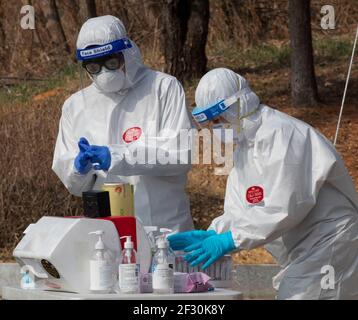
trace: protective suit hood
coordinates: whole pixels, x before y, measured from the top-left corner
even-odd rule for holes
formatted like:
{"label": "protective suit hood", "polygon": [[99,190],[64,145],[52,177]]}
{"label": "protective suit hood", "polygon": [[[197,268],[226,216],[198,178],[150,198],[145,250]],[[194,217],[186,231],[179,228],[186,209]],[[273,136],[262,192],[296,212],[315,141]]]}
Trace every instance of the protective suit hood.
{"label": "protective suit hood", "polygon": [[[121,20],[116,17],[109,15],[89,19],[83,24],[79,33],[76,46],[78,50],[89,48],[92,46],[103,45],[108,44],[114,41],[126,38],[131,42],[131,48],[124,49],[122,52],[124,56],[125,64],[125,83],[119,93],[124,92],[128,89],[134,86],[144,77],[145,73],[139,70],[146,68],[143,64],[139,48],[137,46],[132,40],[127,37],[127,32]],[[99,91],[102,90],[94,84]]]}
{"label": "protective suit hood", "polygon": [[[245,89],[245,93],[240,97],[239,114],[240,116],[250,114],[260,107],[260,99],[251,89],[245,78],[229,69],[223,68],[218,68],[210,71],[206,74],[203,77],[200,81],[196,90],[195,97],[196,105],[201,106],[212,105],[235,94],[239,91]],[[245,135],[248,139],[258,126],[258,122],[259,118],[256,113],[246,119],[243,120],[242,125],[242,134],[238,137],[241,141]]]}

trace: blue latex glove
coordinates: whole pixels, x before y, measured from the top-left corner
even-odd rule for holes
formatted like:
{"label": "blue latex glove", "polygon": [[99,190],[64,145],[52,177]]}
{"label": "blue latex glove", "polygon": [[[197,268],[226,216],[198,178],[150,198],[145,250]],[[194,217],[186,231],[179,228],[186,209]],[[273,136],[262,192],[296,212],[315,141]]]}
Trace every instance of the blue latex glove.
{"label": "blue latex glove", "polygon": [[80,152],[79,153],[75,159],[74,164],[77,171],[81,174],[86,174],[91,170],[92,166],[92,165],[90,161],[92,155],[89,151],[90,147],[89,143],[86,139],[82,137],[79,141],[78,144]]}
{"label": "blue latex glove", "polygon": [[91,145],[88,152],[92,155],[91,156],[90,160],[92,164],[95,164],[94,167],[95,170],[102,170],[106,171],[110,168],[111,162],[111,156],[109,148],[105,146],[101,146]]}
{"label": "blue latex glove", "polygon": [[209,267],[213,263],[220,258],[226,254],[232,251],[236,248],[233,239],[231,231],[228,232],[214,235],[206,239],[200,243],[191,245],[185,249],[186,252],[193,251],[185,256],[185,260],[189,262],[191,266],[195,266],[201,263],[205,264],[200,268],[204,270]]}
{"label": "blue latex glove", "polygon": [[170,247],[174,250],[184,250],[188,247],[194,244],[200,243],[205,239],[211,236],[216,235],[216,232],[213,230],[206,231],[202,230],[193,230],[195,231],[190,231],[174,234],[167,237],[168,242],[169,240]]}

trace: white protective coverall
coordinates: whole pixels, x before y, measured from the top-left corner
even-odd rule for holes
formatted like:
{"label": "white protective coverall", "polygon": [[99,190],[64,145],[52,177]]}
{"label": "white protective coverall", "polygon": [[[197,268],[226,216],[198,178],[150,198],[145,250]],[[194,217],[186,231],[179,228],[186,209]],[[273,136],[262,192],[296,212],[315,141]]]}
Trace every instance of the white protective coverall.
{"label": "white protective coverall", "polygon": [[[260,103],[255,93],[251,91],[240,100],[240,114],[247,114],[259,106],[258,112],[240,122],[242,129],[235,155],[234,166],[228,178],[223,215],[213,220],[209,228],[219,233],[231,230],[237,249],[251,249],[267,244],[266,248],[272,253],[282,268],[281,272],[274,278],[274,286],[278,291],[278,299],[358,299],[358,197],[353,183],[341,158],[331,143],[327,139],[308,124]],[[202,78],[196,93],[196,105],[209,105],[226,98],[248,85],[244,78],[227,69],[215,69]]]}
{"label": "white protective coverall", "polygon": [[[166,74],[148,69],[143,64],[138,47],[131,41],[133,47],[123,51],[126,77],[124,88],[114,93],[104,93],[94,83],[69,97],[63,105],[53,162],[53,169],[69,191],[76,196],[81,196],[81,192],[93,189],[99,190],[104,182],[128,182],[135,186],[135,212],[143,224],[169,228],[179,231],[188,230],[193,228],[188,199],[185,190],[187,173],[190,169],[189,161],[182,165],[175,161],[178,153],[190,156],[190,145],[179,148],[177,138],[181,129],[191,129],[192,123],[187,111],[184,91],[177,79]],[[77,40],[77,49],[83,49],[91,45],[101,45],[126,37],[126,31],[121,21],[113,16],[104,16],[90,19],[83,25]],[[74,160],[79,151],[77,143],[81,137],[85,137],[91,145],[108,146],[111,153],[111,166],[107,172],[92,170],[85,175],[78,174],[74,166]],[[170,163],[157,161],[158,153],[165,154],[171,159]],[[146,158],[137,159],[138,154],[145,154]]]}

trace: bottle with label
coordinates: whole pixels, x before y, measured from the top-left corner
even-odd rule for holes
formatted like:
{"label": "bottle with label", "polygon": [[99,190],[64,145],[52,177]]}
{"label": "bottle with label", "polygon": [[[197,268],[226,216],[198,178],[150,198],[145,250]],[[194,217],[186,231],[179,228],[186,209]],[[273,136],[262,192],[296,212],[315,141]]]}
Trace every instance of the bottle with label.
{"label": "bottle with label", "polygon": [[134,244],[131,240],[131,236],[125,236],[121,238],[126,238],[126,242],[124,244],[124,248],[122,251],[120,263],[119,268],[119,288],[122,293],[139,293],[139,263],[136,252],[134,249]]}
{"label": "bottle with label", "polygon": [[174,278],[175,260],[175,256],[173,252],[170,248],[169,243],[166,238],[167,233],[173,232],[169,229],[161,228],[160,231],[163,234],[157,237],[157,250],[154,256],[153,263],[153,292],[159,294],[167,294],[174,293]]}
{"label": "bottle with label", "polygon": [[95,246],[94,253],[90,262],[90,290],[94,293],[107,293],[111,292],[113,285],[113,266],[112,262],[110,258],[111,256],[106,249],[102,238],[105,231],[100,230],[93,232],[88,233],[98,235],[99,238]]}

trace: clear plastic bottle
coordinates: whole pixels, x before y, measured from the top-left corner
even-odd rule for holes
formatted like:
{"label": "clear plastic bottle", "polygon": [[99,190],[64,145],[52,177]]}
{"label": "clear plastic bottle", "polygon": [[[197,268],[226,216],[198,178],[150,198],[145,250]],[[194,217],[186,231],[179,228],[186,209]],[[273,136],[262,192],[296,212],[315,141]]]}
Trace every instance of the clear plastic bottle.
{"label": "clear plastic bottle", "polygon": [[125,236],[121,238],[126,238],[126,241],[124,245],[124,249],[122,251],[119,268],[119,287],[121,292],[130,294],[139,293],[139,263],[137,255],[134,249],[134,244],[131,240],[131,236]]}
{"label": "clear plastic bottle", "polygon": [[159,232],[164,233],[158,237],[157,242],[157,250],[154,256],[153,261],[153,292],[159,294],[169,294],[174,293],[174,279],[175,259],[175,255],[170,248],[169,243],[166,238],[166,234],[173,231],[169,229],[161,228]]}
{"label": "clear plastic bottle", "polygon": [[150,271],[148,272],[152,273],[153,267],[153,262],[154,256],[157,250],[156,243],[156,238],[154,234],[154,233],[159,231],[159,228],[156,226],[144,226],[145,231],[149,240],[151,248],[151,254]]}
{"label": "clear plastic bottle", "polygon": [[106,250],[102,237],[105,231],[100,230],[93,232],[88,233],[93,234],[100,236],[95,246],[94,252],[92,257],[90,261],[90,290],[94,293],[107,293],[111,292],[113,285],[113,264],[110,258],[111,255]]}
{"label": "clear plastic bottle", "polygon": [[21,271],[21,283],[20,281],[21,288],[26,290],[29,289],[35,289],[36,287],[35,281],[35,277],[32,272],[29,272],[31,271],[25,268],[27,267],[23,267]]}

